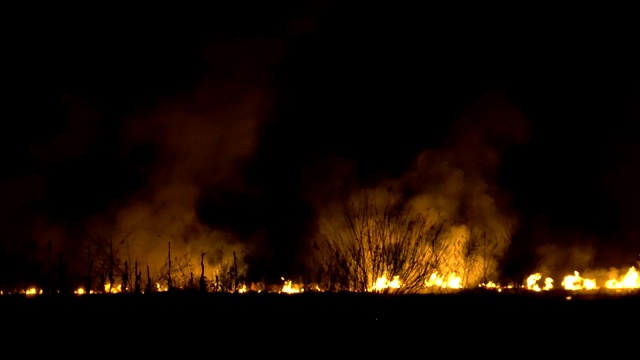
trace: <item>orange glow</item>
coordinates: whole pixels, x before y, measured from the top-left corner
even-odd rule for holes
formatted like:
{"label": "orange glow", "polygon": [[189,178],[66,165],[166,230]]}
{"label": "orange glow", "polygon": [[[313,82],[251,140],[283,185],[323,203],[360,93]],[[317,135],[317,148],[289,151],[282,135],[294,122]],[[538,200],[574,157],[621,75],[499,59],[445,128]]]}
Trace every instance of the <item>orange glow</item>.
{"label": "orange glow", "polygon": [[[640,277],[635,267],[630,267],[627,272],[620,276],[605,281],[594,278],[585,278],[577,271],[563,277],[561,289],[568,291],[590,291],[597,290],[617,292],[640,289]],[[238,284],[237,293],[248,293],[250,288],[252,292],[260,292],[265,291],[289,294],[301,293],[308,289],[321,292],[327,290],[317,284],[296,284],[291,281],[281,277],[284,283],[280,289],[267,290],[265,284],[259,283],[245,284]],[[430,291],[437,289],[464,289],[461,277],[454,271],[445,276],[436,272],[432,273],[424,282],[424,288]],[[543,277],[543,273],[537,272],[528,276],[521,288],[535,292],[548,291],[554,289],[554,280],[550,277]],[[372,292],[390,291],[394,289],[400,289],[404,286],[399,275],[394,275],[390,280],[386,273],[377,279],[367,291]],[[92,290],[88,292],[81,286],[72,292],[77,295],[84,295],[98,293],[109,293],[114,294],[124,292],[122,284],[114,284],[106,283],[102,292]],[[19,294],[30,296],[42,295],[44,290],[34,287],[22,289],[12,291],[0,290],[0,295]],[[504,286],[496,282],[489,281],[475,286],[482,288],[494,290],[498,292],[507,289],[514,289],[513,285]],[[155,282],[153,291],[158,292],[168,291],[168,285]],[[174,287],[179,290],[183,287]],[[597,282],[601,282],[599,286]]]}
{"label": "orange glow", "polygon": [[502,287],[499,285],[491,281],[488,281],[490,282],[479,284],[480,289],[481,288],[490,289],[500,292],[502,291]]}
{"label": "orange glow", "polygon": [[118,293],[122,292],[122,286],[120,285],[113,285],[113,286],[109,283],[105,283],[104,288],[104,292],[107,293]]}
{"label": "orange glow", "polygon": [[285,283],[280,293],[285,293],[289,294],[298,293],[302,292],[301,288],[297,285],[292,285],[292,281],[288,279],[288,281],[283,278],[280,279],[285,280]]}
{"label": "orange glow", "polygon": [[574,271],[574,274],[565,276],[562,282],[562,286],[567,290],[593,290],[597,289],[596,283],[595,279],[582,278],[577,271]]}
{"label": "orange glow", "polygon": [[544,285],[542,288],[537,284],[542,277],[542,273],[534,273],[527,278],[525,287],[529,290],[538,292],[543,290],[547,291],[553,289],[553,279],[547,276],[544,281]]}
{"label": "orange glow", "polygon": [[386,274],[383,274],[383,276],[377,279],[376,282],[369,291],[382,291],[389,288],[395,289],[400,288],[401,285],[399,280],[399,276],[395,276],[394,275],[393,280],[389,281],[387,278]]}
{"label": "orange glow", "polygon": [[454,272],[445,277],[437,274],[438,273],[433,273],[428,280],[425,280],[425,287],[438,287],[445,288],[460,289],[462,288],[461,284],[462,282],[460,277]]}
{"label": "orange glow", "polygon": [[42,290],[38,291],[39,290],[34,287],[30,288],[23,292],[27,295],[31,295],[29,296],[40,294],[42,294]]}
{"label": "orange glow", "polygon": [[621,279],[611,279],[605,282],[605,288],[618,290],[621,289],[640,289],[640,281],[637,270],[632,266],[627,272]]}

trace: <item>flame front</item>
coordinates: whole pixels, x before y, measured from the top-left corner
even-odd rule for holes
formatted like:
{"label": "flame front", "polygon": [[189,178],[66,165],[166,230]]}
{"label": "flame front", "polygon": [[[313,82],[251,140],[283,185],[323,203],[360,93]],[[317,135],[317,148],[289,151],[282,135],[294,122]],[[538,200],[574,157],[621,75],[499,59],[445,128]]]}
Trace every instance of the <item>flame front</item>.
{"label": "flame front", "polygon": [[[636,268],[631,266],[624,276],[605,280],[603,289],[608,290],[619,291],[640,289],[640,279]],[[594,278],[586,278],[580,275],[579,271],[574,271],[573,274],[564,276],[561,284],[563,289],[569,291],[589,291],[602,289],[598,285],[598,281]],[[538,272],[528,276],[523,284],[525,289],[536,292],[552,290],[554,281],[551,277],[546,277],[544,281],[544,286],[540,287],[539,283],[542,278],[542,274]],[[505,287],[490,281],[479,286],[486,289],[503,290]]]}
{"label": "flame front", "polygon": [[632,266],[628,271],[622,278],[621,280],[613,279],[608,280],[605,284],[605,287],[609,289],[636,289],[640,288],[640,283],[638,273],[636,269]]}
{"label": "flame front", "polygon": [[393,276],[393,280],[389,281],[387,278],[386,274],[383,274],[383,276],[378,278],[375,283],[370,289],[369,291],[375,292],[378,291],[382,291],[389,288],[394,289],[400,288],[401,284],[400,283],[399,276]]}
{"label": "flame front", "polygon": [[296,293],[300,293],[302,290],[296,285],[292,285],[292,281],[290,280],[286,280],[283,278],[280,279],[285,280],[284,286],[280,292],[281,293],[291,294]]}
{"label": "flame front", "polygon": [[436,287],[458,289],[462,288],[462,281],[460,277],[454,272],[451,272],[447,277],[441,276],[436,273],[434,273],[430,276],[428,280],[425,280],[425,287]]}
{"label": "flame front", "polygon": [[546,277],[544,281],[544,286],[542,289],[538,284],[539,280],[543,277],[541,273],[534,273],[527,278],[526,283],[526,289],[538,292],[543,290],[547,291],[553,289],[553,279],[549,277]]}
{"label": "flame front", "polygon": [[[640,289],[640,277],[635,267],[630,267],[624,275],[615,277],[608,275],[612,278],[605,281],[600,278],[584,277],[577,271],[563,277],[562,283],[562,289],[568,291],[591,291],[598,290],[619,292]],[[437,289],[464,289],[462,278],[456,272],[452,272],[445,276],[434,271],[429,277],[424,280],[424,288],[433,291]],[[550,277],[543,277],[543,273],[537,272],[528,276],[523,285],[524,289],[536,292],[553,290],[555,281]],[[367,292],[380,292],[401,289],[404,285],[400,276],[394,274],[391,280],[385,272],[381,277],[377,278]],[[271,289],[266,291],[288,294],[302,293],[306,289],[313,289],[310,291],[329,291],[314,284],[297,284],[292,281],[281,277],[284,283],[280,289]],[[123,290],[123,284],[112,284],[107,282],[103,286],[103,293],[112,294],[130,292],[130,289]],[[514,289],[513,285],[504,286],[492,281],[477,285],[481,288],[494,290],[499,292],[505,289]],[[250,287],[246,284],[242,283],[237,286],[237,293],[258,292],[265,290],[264,285],[256,287],[254,282]],[[31,296],[42,294],[44,290],[32,287],[27,289],[10,292],[6,291],[0,291],[0,295],[16,293]],[[79,287],[73,293],[79,295],[95,294],[99,292]],[[167,285],[156,282],[153,290],[157,292],[169,291]],[[598,282],[603,285],[598,287]]]}
{"label": "flame front", "polygon": [[578,271],[574,271],[574,274],[565,276],[563,280],[562,285],[566,290],[592,290],[597,289],[596,283],[595,279],[584,278],[579,275]]}

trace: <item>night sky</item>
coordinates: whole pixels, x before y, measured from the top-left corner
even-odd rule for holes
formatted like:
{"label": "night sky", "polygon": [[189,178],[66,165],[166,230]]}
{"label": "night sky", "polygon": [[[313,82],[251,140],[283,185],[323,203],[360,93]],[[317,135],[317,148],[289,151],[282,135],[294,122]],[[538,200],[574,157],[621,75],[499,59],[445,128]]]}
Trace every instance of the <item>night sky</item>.
{"label": "night sky", "polygon": [[[87,11],[84,15],[18,14],[3,29],[3,128],[0,144],[0,283],[28,282],[40,271],[48,243],[71,264],[82,257],[88,237],[131,237],[139,254],[165,254],[167,240],[196,252],[219,243],[237,249],[253,273],[275,278],[293,273],[306,249],[326,200],[335,193],[394,182],[421,194],[438,194],[450,208],[484,195],[491,200],[493,212],[513,225],[503,265],[505,273],[545,266],[566,270],[633,266],[640,251],[640,64],[636,51],[639,26],[623,12],[569,9],[519,9],[505,13],[494,9],[445,10],[388,5],[374,8],[347,2],[295,2],[197,11],[117,12]],[[457,213],[462,221],[479,215]]]}

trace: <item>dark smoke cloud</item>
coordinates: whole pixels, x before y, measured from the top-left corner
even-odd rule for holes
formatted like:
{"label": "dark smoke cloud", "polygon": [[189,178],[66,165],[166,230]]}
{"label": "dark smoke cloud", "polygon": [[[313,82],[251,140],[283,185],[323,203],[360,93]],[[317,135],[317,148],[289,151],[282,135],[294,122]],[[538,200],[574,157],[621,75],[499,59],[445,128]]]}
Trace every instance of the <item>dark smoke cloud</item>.
{"label": "dark smoke cloud", "polygon": [[65,106],[59,130],[43,140],[24,145],[22,157],[38,165],[21,175],[9,174],[1,179],[3,227],[0,232],[4,281],[13,281],[11,273],[32,277],[42,271],[50,253],[68,264],[70,273],[84,274],[87,261],[85,253],[87,244],[97,238],[111,239],[119,246],[120,256],[149,265],[154,272],[166,262],[169,241],[175,256],[187,254],[198,270],[201,251],[207,253],[207,266],[214,269],[220,261],[217,250],[224,247],[226,256],[235,250],[241,257],[243,239],[226,229],[220,229],[203,221],[198,205],[206,192],[251,192],[244,180],[244,163],[254,155],[262,125],[269,119],[273,68],[283,50],[278,39],[250,37],[211,41],[202,49],[210,67],[197,87],[169,96],[162,96],[122,114],[122,119],[116,119],[79,95],[70,95],[63,98]]}
{"label": "dark smoke cloud", "polygon": [[250,254],[263,259],[264,225],[255,197],[264,192],[246,179],[246,163],[254,156],[266,125],[274,120],[277,66],[284,54],[287,42],[301,38],[313,30],[324,3],[255,4],[251,9],[230,4],[198,13],[165,12],[154,17],[145,12],[105,16],[35,16],[20,26],[23,36],[9,41],[8,87],[14,87],[8,102],[17,127],[2,136],[2,161],[6,164],[0,180],[2,226],[0,230],[1,281],[12,282],[23,276],[35,280],[45,270],[48,254],[61,255],[77,273],[84,274],[86,243],[98,238],[113,239],[129,259],[161,266],[165,259],[169,240],[175,254],[192,251],[194,261],[199,261],[200,252],[206,251],[210,267],[220,262],[218,247],[225,247],[225,255],[236,251],[239,257]]}
{"label": "dark smoke cloud", "polygon": [[[519,224],[519,215],[513,207],[508,189],[502,187],[499,182],[503,164],[502,159],[506,151],[512,147],[529,142],[531,134],[531,127],[528,120],[516,105],[512,104],[506,96],[499,91],[488,91],[462,111],[452,126],[442,147],[435,149],[426,149],[419,154],[413,167],[401,177],[402,186],[410,191],[409,201],[416,208],[438,213],[455,225],[462,237],[469,241],[470,237],[482,234],[491,245],[491,252],[482,259],[494,278],[499,276],[499,266],[504,259],[511,244],[511,239]],[[471,283],[482,279],[471,277]]]}
{"label": "dark smoke cloud", "polygon": [[[637,132],[637,72],[631,73],[628,30],[597,30],[580,37],[561,15],[541,35],[520,18],[482,17],[474,12],[426,21],[421,11],[410,14],[404,8],[360,6],[324,1],[301,4],[297,2],[260,5],[252,13],[219,11],[187,16],[110,19],[39,16],[14,29],[33,29],[7,40],[7,117],[14,126],[0,134],[0,281],[15,282],[37,277],[47,259],[47,244],[83,274],[85,245],[99,236],[127,244],[130,258],[161,266],[170,240],[175,254],[191,252],[195,263],[204,250],[211,268],[220,262],[213,249],[221,246],[242,256],[253,272],[277,279],[292,272],[307,254],[318,222],[336,196],[355,194],[365,188],[395,188],[399,199],[422,209],[437,209],[456,223],[461,237],[473,227],[494,235],[500,246],[491,262],[505,255],[534,268],[575,267],[627,262],[638,250]],[[595,53],[611,54],[603,64]],[[636,90],[621,107],[620,98]]]}
{"label": "dark smoke cloud", "polygon": [[[333,168],[320,164],[315,174],[326,174],[319,179],[327,184],[313,200],[319,214],[318,231],[325,232],[335,231],[343,224],[338,212],[339,206],[333,201],[343,201],[345,194],[334,189],[341,189],[349,196],[355,196],[368,187],[376,191],[368,194],[384,202],[389,190],[395,198],[394,203],[403,202],[413,210],[432,218],[438,215],[452,224],[448,236],[451,244],[461,241],[466,242],[472,234],[484,233],[492,244],[492,251],[483,261],[491,273],[497,270],[511,243],[511,237],[518,225],[518,214],[512,207],[509,192],[500,187],[498,180],[502,164],[501,160],[504,152],[511,147],[529,141],[531,131],[530,124],[516,105],[512,105],[500,91],[490,91],[477,99],[459,114],[442,146],[437,148],[426,148],[417,154],[414,163],[398,176],[381,179],[373,185],[359,182],[350,161],[335,162]],[[463,264],[462,255],[457,249],[448,254],[452,270],[462,273],[462,269],[452,264]],[[468,279],[471,283],[479,281],[481,275],[477,274]],[[335,178],[325,175],[332,172]],[[318,194],[315,187],[313,193]],[[500,275],[493,273],[493,277]]]}

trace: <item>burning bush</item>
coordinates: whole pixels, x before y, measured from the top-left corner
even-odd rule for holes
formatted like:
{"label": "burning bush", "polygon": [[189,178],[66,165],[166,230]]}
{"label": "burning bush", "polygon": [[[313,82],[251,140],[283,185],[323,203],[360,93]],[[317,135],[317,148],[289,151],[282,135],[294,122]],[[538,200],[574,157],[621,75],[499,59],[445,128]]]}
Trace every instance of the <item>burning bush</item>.
{"label": "burning bush", "polygon": [[322,287],[331,290],[342,290],[362,292],[371,291],[387,291],[397,293],[415,293],[439,291],[465,287],[465,282],[476,281],[487,272],[487,262],[480,251],[491,249],[490,238],[477,234],[464,225],[454,224],[436,211],[415,209],[410,204],[402,203],[388,191],[364,190],[353,195],[338,205],[339,211],[321,224],[319,240],[316,244],[316,255],[312,261],[316,276]]}

